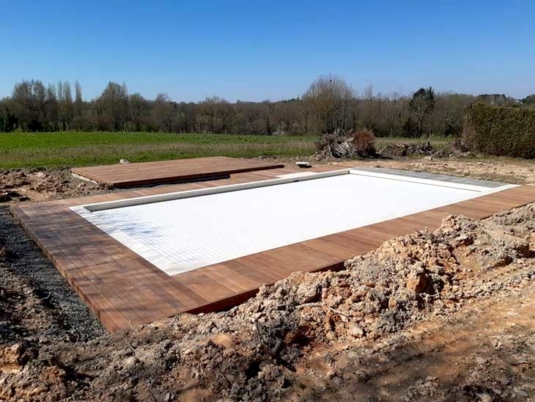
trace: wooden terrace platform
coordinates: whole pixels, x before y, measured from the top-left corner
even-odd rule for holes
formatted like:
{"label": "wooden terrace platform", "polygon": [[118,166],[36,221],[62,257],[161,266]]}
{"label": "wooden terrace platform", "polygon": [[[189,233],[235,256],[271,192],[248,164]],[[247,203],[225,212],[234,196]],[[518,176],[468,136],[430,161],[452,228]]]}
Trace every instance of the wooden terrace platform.
{"label": "wooden terrace platform", "polygon": [[78,168],[74,168],[70,171],[77,175],[114,188],[120,188],[184,182],[207,179],[225,178],[232,174],[270,169],[283,168],[284,164],[247,159],[238,159],[226,157],[210,157],[206,158],[187,159],[153,162],[121,164]]}
{"label": "wooden terrace platform", "polygon": [[[443,218],[451,214],[461,214],[474,219],[485,218],[495,213],[524,205],[535,201],[535,187],[520,186],[474,199],[380,223],[262,252],[172,276],[166,274],[71,210],[72,206],[187,190],[272,179],[280,175],[294,173],[296,169],[281,168],[253,172],[234,174],[228,179],[165,186],[113,193],[82,198],[16,206],[12,207],[12,212],[57,268],[110,332],[152,322],[184,312],[211,312],[231,307],[254,295],[262,284],[273,283],[297,271],[316,271],[342,268],[345,260],[374,250],[385,241],[426,227],[433,231],[439,226]],[[336,167],[323,166],[306,170],[315,172],[340,169]]]}

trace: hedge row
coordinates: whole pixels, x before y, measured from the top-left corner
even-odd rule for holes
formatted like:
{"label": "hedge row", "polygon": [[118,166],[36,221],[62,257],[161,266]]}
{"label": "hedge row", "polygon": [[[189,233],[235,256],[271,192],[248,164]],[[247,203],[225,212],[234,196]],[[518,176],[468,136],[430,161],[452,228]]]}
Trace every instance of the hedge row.
{"label": "hedge row", "polygon": [[535,158],[535,108],[507,107],[488,106],[480,103],[468,107],[466,111],[462,139],[463,145],[472,151],[491,155],[530,158]]}

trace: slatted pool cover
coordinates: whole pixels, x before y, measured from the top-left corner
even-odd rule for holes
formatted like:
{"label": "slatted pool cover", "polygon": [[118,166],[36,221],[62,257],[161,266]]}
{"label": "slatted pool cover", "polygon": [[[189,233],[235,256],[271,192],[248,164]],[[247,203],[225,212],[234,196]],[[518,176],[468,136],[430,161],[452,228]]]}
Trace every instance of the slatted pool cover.
{"label": "slatted pool cover", "polygon": [[172,275],[248,255],[416,213],[478,197],[504,188],[492,188],[424,180],[413,180],[385,175],[355,172],[336,176],[202,196],[94,211],[77,211],[83,216],[104,231],[165,272]]}

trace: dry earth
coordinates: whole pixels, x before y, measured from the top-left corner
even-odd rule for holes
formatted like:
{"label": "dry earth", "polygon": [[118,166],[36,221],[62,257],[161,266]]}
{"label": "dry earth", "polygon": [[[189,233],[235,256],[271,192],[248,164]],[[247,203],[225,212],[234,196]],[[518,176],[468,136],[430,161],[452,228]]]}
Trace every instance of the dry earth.
{"label": "dry earth", "polygon": [[368,166],[417,171],[465,177],[470,177],[478,179],[496,181],[508,183],[530,185],[535,185],[535,163],[526,161],[510,160],[501,158],[491,159],[481,159],[475,158],[465,159],[429,158],[415,160],[411,159],[407,159],[376,161],[336,161],[326,162],[334,165],[347,166]]}
{"label": "dry earth", "polygon": [[[272,401],[527,401],[535,399],[535,205],[530,205],[479,222],[452,215],[434,233],[418,232],[385,243],[376,251],[351,259],[343,271],[312,274],[296,274],[274,285],[263,287],[255,298],[227,312],[199,316],[183,315],[150,325],[107,336],[53,268],[2,209],[0,224],[0,400],[175,401],[217,400]],[[497,179],[533,183],[535,176],[528,163],[445,160],[384,162],[386,167],[418,169]],[[50,197],[61,197],[61,191],[50,191]],[[84,191],[107,191],[99,188]]]}
{"label": "dry earth", "polygon": [[77,197],[106,192],[107,188],[89,181],[80,180],[72,176],[68,169],[59,170],[31,169],[14,169],[10,170],[0,170],[0,203],[14,203],[28,201],[38,202],[66,198]]}

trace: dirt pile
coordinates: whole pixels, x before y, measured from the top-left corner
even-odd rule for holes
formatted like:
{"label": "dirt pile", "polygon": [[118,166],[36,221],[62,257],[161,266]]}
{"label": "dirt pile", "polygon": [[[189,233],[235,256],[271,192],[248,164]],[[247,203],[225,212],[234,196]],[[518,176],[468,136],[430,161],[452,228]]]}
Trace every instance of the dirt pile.
{"label": "dirt pile", "polygon": [[[346,267],[343,271],[312,274],[298,273],[271,286],[263,286],[255,298],[225,313],[194,316],[183,315],[147,326],[84,342],[69,340],[54,342],[27,337],[0,346],[0,354],[6,361],[0,374],[0,399],[58,400],[67,396],[80,400],[242,400],[247,401],[332,399],[337,400],[355,400],[354,388],[358,385],[364,400],[427,400],[440,394],[439,389],[447,389],[446,395],[468,395],[466,400],[480,400],[478,395],[489,395],[490,400],[506,400],[518,390],[520,394],[532,391],[524,387],[527,370],[509,373],[505,384],[497,384],[498,373],[490,368],[491,354],[469,373],[475,373],[471,379],[457,379],[455,385],[436,377],[410,377],[412,382],[389,396],[365,386],[385,372],[419,356],[422,345],[410,346],[410,328],[468,314],[472,304],[499,297],[512,297],[515,291],[529,286],[535,277],[535,207],[531,205],[481,221],[474,221],[458,216],[449,216],[435,232],[419,232],[386,242],[377,250],[346,262]],[[527,358],[527,369],[535,368],[535,359]],[[517,338],[527,346],[530,336],[523,337]]]}
{"label": "dirt pile", "polygon": [[531,185],[535,184],[535,166],[530,162],[526,161],[513,163],[497,160],[484,160],[480,161],[471,159],[461,161],[455,160],[416,161],[401,167],[412,170],[419,171],[460,176],[470,176],[470,177],[500,181],[507,183],[518,183]]}
{"label": "dirt pile", "polygon": [[8,170],[0,171],[0,203],[13,203],[31,200],[32,201],[41,201],[58,199],[63,198],[76,197],[100,193],[107,191],[106,187],[90,182],[77,179],[72,176],[68,170],[57,170],[53,171],[34,169],[14,169]]}

